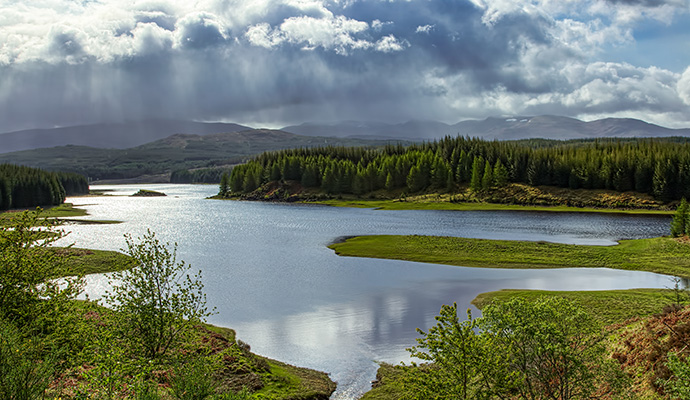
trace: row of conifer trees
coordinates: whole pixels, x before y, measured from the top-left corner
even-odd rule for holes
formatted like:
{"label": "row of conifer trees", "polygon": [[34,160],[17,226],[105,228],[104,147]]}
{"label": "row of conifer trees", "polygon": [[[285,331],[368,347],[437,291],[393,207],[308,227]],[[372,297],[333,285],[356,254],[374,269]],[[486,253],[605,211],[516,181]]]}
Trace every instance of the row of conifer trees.
{"label": "row of conifer trees", "polygon": [[19,208],[28,208],[38,206],[58,205],[62,203],[67,195],[87,194],[89,189],[87,180],[84,176],[73,173],[49,172],[34,168],[9,164],[0,164],[0,210]]}
{"label": "row of conifer trees", "polygon": [[287,180],[300,181],[304,187],[319,187],[330,194],[345,193],[362,194],[381,189],[403,189],[412,193],[435,190],[454,190],[460,185],[466,184],[476,191],[513,182],[521,182],[536,186],[547,185],[572,188],[603,189],[648,193],[661,200],[668,201],[690,196],[690,142],[678,138],[557,141],[488,141],[476,138],[458,137],[447,137],[438,141],[410,146],[390,145],[380,149],[333,147],[285,150],[265,153],[244,164],[234,168],[228,180],[228,188],[235,193],[251,192],[268,181]]}

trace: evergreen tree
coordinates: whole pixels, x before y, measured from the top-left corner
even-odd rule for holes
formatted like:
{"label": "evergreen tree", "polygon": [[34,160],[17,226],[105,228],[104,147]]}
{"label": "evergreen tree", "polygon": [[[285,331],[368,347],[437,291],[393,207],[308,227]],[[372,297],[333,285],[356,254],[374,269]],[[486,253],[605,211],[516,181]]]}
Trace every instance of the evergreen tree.
{"label": "evergreen tree", "polygon": [[481,186],[483,190],[487,190],[491,188],[493,184],[493,169],[489,161],[487,160],[486,159],[485,164],[484,171],[481,183]]}
{"label": "evergreen tree", "polygon": [[392,175],[389,171],[386,178],[385,187],[385,189],[389,191],[393,190],[395,187],[395,183]]}
{"label": "evergreen tree", "polygon": [[474,191],[479,191],[482,187],[482,183],[484,163],[482,157],[475,157],[472,166],[470,185],[470,189]]}
{"label": "evergreen tree", "polygon": [[426,186],[425,184],[424,173],[418,165],[414,165],[410,170],[407,180],[407,185],[410,192],[418,192],[424,189]]}
{"label": "evergreen tree", "polygon": [[494,184],[498,187],[503,187],[507,185],[509,178],[508,171],[502,163],[500,159],[498,159],[494,167],[493,172],[493,176]]}
{"label": "evergreen tree", "polygon": [[688,228],[690,221],[689,215],[690,209],[684,197],[680,203],[673,217],[671,224],[671,235],[674,237],[682,236],[689,233]]}
{"label": "evergreen tree", "polygon": [[222,197],[226,197],[229,193],[230,189],[230,180],[229,176],[226,172],[222,174],[219,187],[219,191],[218,195]]}

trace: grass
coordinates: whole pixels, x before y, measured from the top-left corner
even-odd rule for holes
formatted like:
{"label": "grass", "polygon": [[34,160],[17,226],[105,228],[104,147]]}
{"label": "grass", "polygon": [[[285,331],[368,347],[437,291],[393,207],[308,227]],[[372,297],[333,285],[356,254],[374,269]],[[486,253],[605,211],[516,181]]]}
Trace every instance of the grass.
{"label": "grass", "polygon": [[595,246],[562,244],[543,242],[473,239],[452,237],[385,235],[351,237],[344,242],[329,245],[338,255],[361,257],[393,259],[471,267],[504,268],[569,268],[574,267],[601,268],[646,271],[683,277],[690,277],[690,244],[681,240],[667,237],[647,239],[623,240],[617,246]]}
{"label": "grass", "polygon": [[[88,215],[86,210],[74,207],[73,203],[65,203],[55,206],[49,206],[40,210],[40,218],[53,219],[57,219],[63,222],[66,222],[82,224],[112,224],[121,223],[121,221],[109,220],[94,220],[72,219],[72,217],[79,217]],[[8,211],[0,212],[0,225],[6,225],[19,213],[26,211],[33,213],[37,212],[36,209],[14,209]]]}
{"label": "grass", "polygon": [[376,380],[372,384],[372,389],[364,394],[359,400],[381,400],[398,399],[402,398],[405,392],[401,381],[405,372],[404,367],[391,365],[386,363],[380,363],[377,371]]}
{"label": "grass", "polygon": [[635,209],[610,209],[586,207],[551,206],[541,206],[493,203],[477,202],[465,202],[453,203],[445,201],[435,202],[404,201],[396,200],[337,199],[311,202],[313,203],[339,207],[364,208],[373,208],[381,210],[441,210],[464,211],[533,211],[556,212],[576,212],[599,213],[635,214],[650,215],[671,215],[672,211]]}
{"label": "grass", "polygon": [[133,260],[128,256],[119,252],[115,251],[94,250],[75,248],[54,248],[53,250],[65,255],[65,275],[81,275],[110,272],[128,269],[134,266]]}
{"label": "grass", "polygon": [[327,399],[335,389],[336,384],[325,373],[309,369],[297,367],[277,361],[264,358],[268,364],[270,372],[264,376],[264,382],[265,386],[253,394],[254,397],[262,399],[289,400],[312,399]]}
{"label": "grass", "polygon": [[620,323],[632,318],[652,315],[661,312],[664,307],[674,302],[676,292],[671,289],[641,289],[619,290],[587,291],[557,291],[523,290],[506,289],[498,291],[483,293],[477,296],[471,303],[481,309],[493,301],[506,301],[517,297],[532,300],[542,296],[552,297],[552,296],[565,298],[584,308],[591,315],[605,325]]}
{"label": "grass", "polygon": [[[63,218],[85,216],[87,215],[86,210],[75,208],[72,203],[64,203],[59,205],[43,208],[40,215],[45,218]],[[12,210],[0,212],[0,223],[11,220],[16,215],[24,211],[36,212],[36,209],[18,209],[16,210]]]}

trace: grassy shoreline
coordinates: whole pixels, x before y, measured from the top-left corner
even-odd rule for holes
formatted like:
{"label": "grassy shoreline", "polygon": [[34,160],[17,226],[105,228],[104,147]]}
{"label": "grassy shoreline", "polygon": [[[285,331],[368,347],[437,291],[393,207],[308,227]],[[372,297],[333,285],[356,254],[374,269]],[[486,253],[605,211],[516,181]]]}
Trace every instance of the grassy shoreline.
{"label": "grassy shoreline", "polygon": [[[294,202],[342,207],[372,208],[386,210],[443,210],[466,211],[529,211],[607,213],[648,215],[671,215],[675,205],[661,202],[644,193],[630,192],[619,192],[601,189],[571,189],[548,186],[533,186],[517,183],[513,183],[502,187],[476,191],[464,186],[457,187],[455,191],[434,191],[426,193],[408,193],[402,189],[387,190],[383,189],[358,195],[345,193],[339,194],[330,194],[319,188],[304,187],[297,181],[271,181],[248,193],[230,194],[227,199],[278,202]],[[225,197],[216,195],[211,198],[222,199]]]}
{"label": "grassy shoreline", "polygon": [[393,259],[471,267],[502,268],[571,268],[575,267],[598,268],[607,268],[642,271],[685,277],[690,277],[690,244],[667,237],[649,239],[621,240],[617,246],[595,246],[560,244],[556,243],[476,239],[430,236],[375,235],[377,236],[359,236],[328,246],[339,255],[346,256]]}
{"label": "grassy shoreline", "polygon": [[520,211],[543,212],[568,212],[622,214],[649,215],[672,215],[673,211],[638,209],[621,209],[605,208],[558,206],[545,206],[473,202],[425,202],[375,199],[376,200],[358,199],[330,199],[315,201],[303,201],[304,204],[319,204],[337,207],[364,208],[371,208],[379,210],[437,210],[460,211]]}
{"label": "grassy shoreline", "polygon": [[[41,209],[40,214],[40,218],[57,220],[64,222],[79,224],[115,224],[120,223],[123,221],[111,220],[99,220],[77,219],[73,219],[73,217],[81,217],[89,215],[86,210],[74,207],[73,203],[64,203],[56,206],[51,206]],[[10,223],[11,219],[23,212],[26,211],[33,213],[37,212],[37,207],[33,209],[16,209],[0,212],[0,225],[2,225]]]}

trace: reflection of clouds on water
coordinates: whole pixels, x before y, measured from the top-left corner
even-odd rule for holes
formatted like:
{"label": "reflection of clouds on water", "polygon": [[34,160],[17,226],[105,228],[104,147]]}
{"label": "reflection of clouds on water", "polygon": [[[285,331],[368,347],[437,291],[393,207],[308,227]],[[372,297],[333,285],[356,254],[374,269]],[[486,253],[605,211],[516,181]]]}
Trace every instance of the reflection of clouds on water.
{"label": "reflection of clouds on water", "polygon": [[[123,234],[129,233],[136,237],[151,228],[161,241],[179,242],[178,257],[202,272],[209,305],[217,307],[218,312],[209,322],[236,329],[240,338],[250,344],[257,353],[293,364],[330,372],[339,385],[335,399],[353,399],[369,388],[376,371],[375,360],[396,363],[408,358],[405,348],[415,344],[416,328],[429,329],[443,304],[457,303],[463,312],[478,293],[509,288],[520,289],[585,290],[674,286],[668,277],[641,272],[600,269],[518,270],[466,268],[390,260],[340,257],[325,247],[337,237],[370,234],[413,234],[505,239],[539,240],[586,244],[610,244],[622,237],[649,237],[668,234],[668,217],[512,212],[384,211],[303,205],[205,200],[217,191],[216,186],[170,185],[114,186],[117,191],[132,193],[142,188],[165,192],[169,197],[135,198],[116,196],[69,199],[78,204],[84,204],[92,219],[113,219],[125,222],[115,225],[78,225],[66,227],[71,232],[67,240],[79,247],[118,250],[125,246]],[[90,298],[102,296],[107,288],[107,279],[101,276],[89,276]],[[473,316],[481,314],[473,308]]]}

